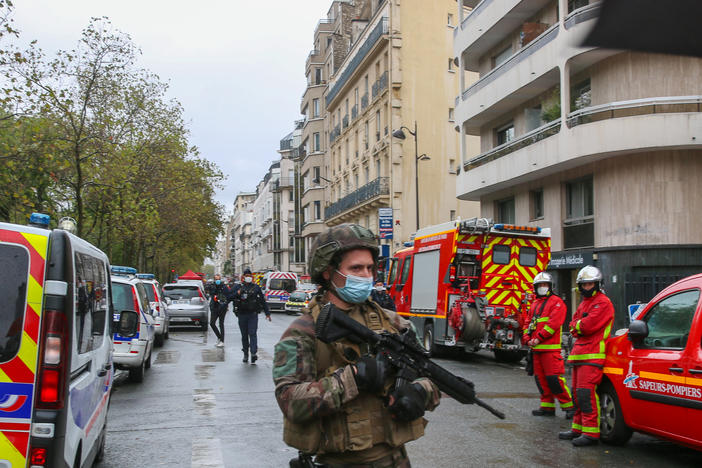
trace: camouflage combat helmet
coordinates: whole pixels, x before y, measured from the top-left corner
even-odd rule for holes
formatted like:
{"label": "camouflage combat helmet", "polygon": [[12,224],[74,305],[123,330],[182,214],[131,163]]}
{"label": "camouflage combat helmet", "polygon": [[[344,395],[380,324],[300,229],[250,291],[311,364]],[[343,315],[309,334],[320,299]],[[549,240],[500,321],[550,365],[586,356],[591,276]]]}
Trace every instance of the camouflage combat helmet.
{"label": "camouflage combat helmet", "polygon": [[370,250],[374,261],[377,262],[379,251],[377,243],[376,236],[368,229],[356,224],[345,223],[337,226],[332,227],[318,235],[311,248],[311,254],[309,260],[309,272],[312,280],[318,284],[324,284],[324,279],[322,274],[330,264],[332,259],[336,254],[359,248],[364,248]]}

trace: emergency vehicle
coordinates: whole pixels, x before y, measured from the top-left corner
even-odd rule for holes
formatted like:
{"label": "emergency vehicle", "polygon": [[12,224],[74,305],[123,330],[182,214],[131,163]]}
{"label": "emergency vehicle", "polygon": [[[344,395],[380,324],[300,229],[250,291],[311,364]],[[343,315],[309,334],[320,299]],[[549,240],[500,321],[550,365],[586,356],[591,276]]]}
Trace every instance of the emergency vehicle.
{"label": "emergency vehicle", "polygon": [[[103,455],[106,433],[107,415],[113,375],[111,331],[118,331],[126,336],[134,336],[139,318],[134,311],[118,311],[119,328],[114,326],[108,257],[94,246],[64,230],[0,223],[0,374],[0,467],[68,467],[89,466]],[[35,226],[49,227],[49,216],[33,214],[29,221]]]}
{"label": "emergency vehicle", "polygon": [[285,311],[285,305],[288,301],[291,293],[298,289],[298,279],[297,274],[290,272],[273,271],[265,273],[261,280],[261,287],[270,311]]}
{"label": "emergency vehicle", "polygon": [[640,311],[627,330],[617,331],[616,336],[607,340],[603,379],[598,388],[602,410],[601,417],[601,440],[614,444],[626,444],[634,431],[646,433],[682,444],[702,451],[702,352],[700,346],[702,339],[702,306],[700,299],[702,288],[702,273],[681,280],[663,290]]}
{"label": "emergency vehicle", "polygon": [[498,360],[519,360],[523,355],[521,340],[521,325],[528,311],[534,276],[546,268],[550,260],[550,229],[494,223],[486,218],[473,218],[463,221],[457,220],[418,230],[412,245],[399,251],[389,260],[388,291],[393,298],[398,312],[413,322],[426,349],[432,352],[438,351],[440,346],[461,347],[470,352],[483,348],[492,350]]}

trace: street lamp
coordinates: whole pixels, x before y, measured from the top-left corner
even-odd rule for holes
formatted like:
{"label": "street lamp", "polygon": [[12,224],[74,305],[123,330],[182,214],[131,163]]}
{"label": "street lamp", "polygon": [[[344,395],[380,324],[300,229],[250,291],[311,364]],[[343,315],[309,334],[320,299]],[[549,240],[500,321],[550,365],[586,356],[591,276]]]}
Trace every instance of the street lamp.
{"label": "street lamp", "polygon": [[429,156],[425,154],[419,155],[418,153],[417,130],[417,123],[415,120],[414,125],[414,131],[404,126],[402,126],[398,129],[392,132],[392,136],[403,141],[406,137],[403,131],[403,129],[407,130],[414,138],[415,148],[415,182],[416,204],[416,228],[418,231],[420,226],[419,221],[419,206],[418,165],[418,161],[423,160],[430,160]]}

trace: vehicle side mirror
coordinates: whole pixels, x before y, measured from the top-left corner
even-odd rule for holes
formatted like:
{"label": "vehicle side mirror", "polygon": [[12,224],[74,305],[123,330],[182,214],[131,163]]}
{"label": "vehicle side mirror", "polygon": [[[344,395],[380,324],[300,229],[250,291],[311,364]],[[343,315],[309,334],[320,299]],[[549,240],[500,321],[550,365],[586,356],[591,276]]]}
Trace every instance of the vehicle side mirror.
{"label": "vehicle side mirror", "polygon": [[117,328],[116,332],[120,335],[124,337],[132,337],[136,335],[138,330],[139,320],[139,315],[134,311],[128,310],[124,310],[120,312],[119,319],[117,323]]}
{"label": "vehicle side mirror", "polygon": [[649,332],[648,328],[647,323],[641,320],[635,320],[630,323],[628,334],[628,339],[635,343],[639,343],[648,336]]}
{"label": "vehicle side mirror", "polygon": [[166,296],[165,298],[165,302],[167,305],[171,305],[172,301],[171,302],[171,298]]}

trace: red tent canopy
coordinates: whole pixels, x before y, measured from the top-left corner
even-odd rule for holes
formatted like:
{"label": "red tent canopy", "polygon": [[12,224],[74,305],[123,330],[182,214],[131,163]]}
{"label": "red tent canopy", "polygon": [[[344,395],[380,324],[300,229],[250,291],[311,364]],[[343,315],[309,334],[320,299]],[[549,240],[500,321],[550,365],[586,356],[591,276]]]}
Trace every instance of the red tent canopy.
{"label": "red tent canopy", "polygon": [[191,270],[188,270],[185,274],[181,275],[178,276],[178,279],[187,280],[202,280],[202,277],[198,275]]}

